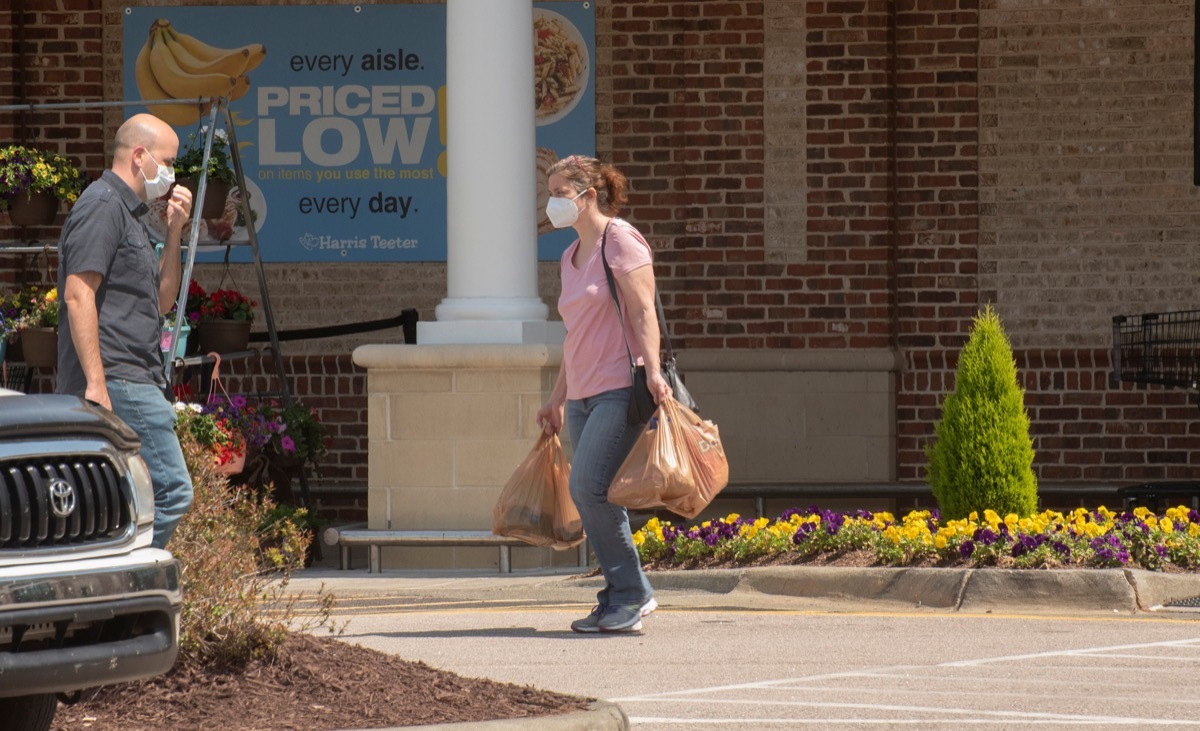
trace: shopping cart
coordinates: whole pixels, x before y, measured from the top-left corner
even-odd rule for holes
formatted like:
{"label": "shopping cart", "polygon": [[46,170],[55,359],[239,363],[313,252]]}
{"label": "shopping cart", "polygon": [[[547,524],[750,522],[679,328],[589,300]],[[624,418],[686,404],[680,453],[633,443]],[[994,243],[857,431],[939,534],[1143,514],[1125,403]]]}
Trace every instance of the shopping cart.
{"label": "shopping cart", "polygon": [[[1185,388],[1189,389],[1200,403],[1200,309],[1113,317],[1113,339],[1111,384],[1115,387],[1122,381]],[[1189,501],[1193,509],[1200,508],[1200,481],[1180,481],[1147,483],[1119,488],[1118,495],[1128,511],[1138,504],[1157,511]]]}
{"label": "shopping cart", "polygon": [[1187,388],[1196,391],[1200,380],[1200,310],[1172,312],[1113,317],[1112,385],[1116,386],[1120,381]]}

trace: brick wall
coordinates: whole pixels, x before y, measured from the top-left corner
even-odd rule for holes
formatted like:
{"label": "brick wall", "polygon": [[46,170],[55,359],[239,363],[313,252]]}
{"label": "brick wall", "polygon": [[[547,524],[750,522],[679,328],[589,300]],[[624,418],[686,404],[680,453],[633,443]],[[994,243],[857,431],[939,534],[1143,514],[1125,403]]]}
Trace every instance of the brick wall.
{"label": "brick wall", "polygon": [[681,343],[694,347],[772,347],[785,345],[786,318],[769,316],[768,307],[785,305],[787,294],[779,284],[783,267],[764,264],[762,223],[764,202],[763,133],[763,2],[649,2],[629,0],[609,3],[609,10],[598,17],[598,43],[609,52],[611,69],[596,103],[606,109],[599,150],[633,181],[627,217],[639,227],[656,250],[657,271],[672,332]]}
{"label": "brick wall", "polygon": [[[904,355],[897,393],[898,478],[919,480],[942,395],[952,386],[954,357],[981,302],[994,301],[1013,342],[1035,428],[1038,474],[1045,480],[1128,480],[1186,476],[1200,460],[1186,393],[1158,388],[1110,387],[1107,380],[1109,318],[1114,314],[1191,307],[1199,256],[1200,205],[1191,182],[1193,11],[1190,3],[1133,2],[1093,7],[1063,0],[982,3],[977,0],[772,0],[766,1],[602,0],[597,7],[597,148],[631,178],[629,217],[653,243],[673,334],[682,348],[895,348]],[[39,103],[70,95],[119,97],[120,5],[114,0],[27,0],[24,14],[0,11],[14,32],[0,37],[0,80],[7,98]],[[413,264],[382,267],[270,265],[265,273],[281,329],[386,317],[415,306],[427,320],[445,293],[445,265]],[[117,113],[41,113],[0,117],[0,134],[57,145],[98,174]],[[357,343],[401,338],[396,333],[286,344],[289,370],[314,399],[356,398],[357,375],[347,355]],[[321,401],[339,420],[340,455],[331,466],[330,485],[354,484],[365,426],[345,404]],[[37,272],[40,262],[2,255],[0,283]],[[553,305],[558,289],[556,266],[539,265],[541,294]],[[210,288],[225,275],[220,265],[203,265],[197,279]],[[254,289],[254,271],[236,264],[230,274],[244,288]],[[383,279],[387,284],[364,294],[356,283]]]}
{"label": "brick wall", "polygon": [[983,10],[980,22],[990,31],[980,46],[981,113],[980,190],[984,198],[980,296],[996,302],[1018,346],[1092,348],[1109,344],[1112,315],[1196,307],[1196,264],[1200,250],[1200,201],[1192,184],[1193,124],[1194,3],[1133,2],[1096,6],[1025,1],[1004,3]]}
{"label": "brick wall", "polygon": [[993,301],[1005,321],[1021,367],[1038,451],[1035,464],[1042,479],[1117,481],[1193,478],[1199,460],[1195,407],[1183,390],[1109,384],[1112,315],[1195,308],[1200,201],[1192,184],[1193,121],[1194,3],[1132,2],[1099,6],[1025,1],[985,5],[980,13],[980,213],[979,281],[980,301]]}
{"label": "brick wall", "polygon": [[978,101],[980,93],[977,58],[980,27],[976,1],[932,2],[922,0],[898,4],[893,22],[895,42],[891,89],[894,96],[895,193],[894,206],[896,320],[895,343],[905,354],[905,368],[898,380],[897,409],[897,478],[920,479],[925,465],[923,446],[932,436],[943,393],[953,386],[953,368],[948,362],[962,345],[978,304]]}

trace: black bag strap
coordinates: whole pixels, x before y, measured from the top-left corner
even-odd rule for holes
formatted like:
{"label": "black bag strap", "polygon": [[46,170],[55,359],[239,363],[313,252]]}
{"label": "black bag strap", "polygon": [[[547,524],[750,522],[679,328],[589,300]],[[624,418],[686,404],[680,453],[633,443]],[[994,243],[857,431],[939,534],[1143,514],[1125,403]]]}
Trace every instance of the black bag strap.
{"label": "black bag strap", "polygon": [[[631,369],[636,367],[628,340],[614,276],[606,257],[606,244],[608,228],[611,224],[611,218],[603,231],[601,249],[602,261],[610,293],[613,299],[626,347]],[[657,313],[660,330],[660,349],[665,347],[667,355],[663,365],[672,364],[675,360],[665,321],[665,314],[660,295],[656,284],[655,289],[655,296]]]}

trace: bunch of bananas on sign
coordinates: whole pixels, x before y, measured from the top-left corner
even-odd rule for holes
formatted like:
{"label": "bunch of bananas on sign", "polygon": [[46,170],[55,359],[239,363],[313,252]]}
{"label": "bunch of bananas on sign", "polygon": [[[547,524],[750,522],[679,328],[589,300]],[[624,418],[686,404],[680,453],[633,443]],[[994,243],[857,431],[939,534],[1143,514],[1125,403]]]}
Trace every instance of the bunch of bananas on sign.
{"label": "bunch of bananas on sign", "polygon": [[[236,100],[250,89],[248,73],[261,64],[266,52],[263,44],[256,43],[232,49],[216,48],[173,28],[167,19],[158,19],[151,26],[147,41],[140,50],[135,65],[136,84],[143,100],[190,99],[220,97]],[[210,105],[194,103],[150,105],[150,112],[172,125],[183,126],[196,123]]]}

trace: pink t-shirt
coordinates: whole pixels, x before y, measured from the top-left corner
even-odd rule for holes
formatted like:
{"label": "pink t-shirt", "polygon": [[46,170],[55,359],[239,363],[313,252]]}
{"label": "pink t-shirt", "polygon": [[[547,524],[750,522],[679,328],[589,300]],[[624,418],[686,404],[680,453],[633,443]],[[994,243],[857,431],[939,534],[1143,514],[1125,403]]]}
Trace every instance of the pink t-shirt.
{"label": "pink t-shirt", "polygon": [[[599,242],[590,258],[578,268],[571,262],[580,244],[577,239],[565,252],[561,260],[562,291],[557,305],[567,331],[564,347],[564,356],[568,399],[577,400],[631,385],[629,361],[616,310],[606,279]],[[632,225],[620,219],[613,219],[608,229],[605,254],[616,281],[633,270],[652,264],[652,254],[648,243]],[[623,299],[622,310],[630,347],[636,362],[641,363],[642,353],[632,334]]]}

